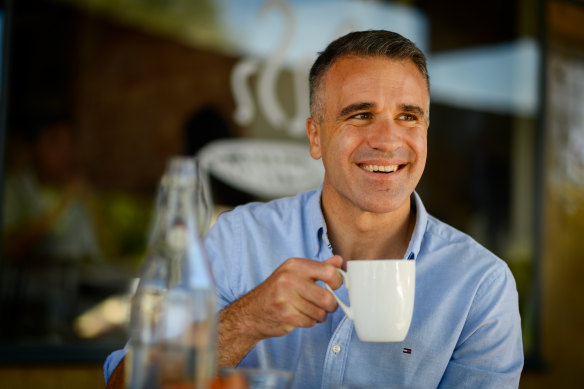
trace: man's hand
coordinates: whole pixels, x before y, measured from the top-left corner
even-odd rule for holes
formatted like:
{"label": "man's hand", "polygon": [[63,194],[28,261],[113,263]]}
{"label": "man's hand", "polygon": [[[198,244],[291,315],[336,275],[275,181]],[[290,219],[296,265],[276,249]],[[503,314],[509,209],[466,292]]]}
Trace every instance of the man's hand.
{"label": "man's hand", "polygon": [[335,311],[337,307],[336,301],[330,292],[314,283],[321,280],[335,290],[342,285],[342,279],[336,269],[342,267],[343,259],[339,256],[334,256],[323,262],[302,258],[290,258],[279,267],[262,283],[249,293],[226,308],[220,313],[219,324],[219,365],[223,367],[236,365],[258,341],[266,338],[282,336],[299,327],[312,327],[317,323],[326,321],[327,314]]}

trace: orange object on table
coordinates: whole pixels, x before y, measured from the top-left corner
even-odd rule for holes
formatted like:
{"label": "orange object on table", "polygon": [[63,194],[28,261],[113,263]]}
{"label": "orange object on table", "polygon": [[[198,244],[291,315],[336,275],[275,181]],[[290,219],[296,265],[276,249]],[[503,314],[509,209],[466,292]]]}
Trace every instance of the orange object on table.
{"label": "orange object on table", "polygon": [[[209,385],[209,389],[249,389],[245,378],[242,374],[236,373],[232,373],[227,376],[219,377],[213,380]],[[175,383],[171,384],[165,384],[162,389],[197,389],[190,383]]]}

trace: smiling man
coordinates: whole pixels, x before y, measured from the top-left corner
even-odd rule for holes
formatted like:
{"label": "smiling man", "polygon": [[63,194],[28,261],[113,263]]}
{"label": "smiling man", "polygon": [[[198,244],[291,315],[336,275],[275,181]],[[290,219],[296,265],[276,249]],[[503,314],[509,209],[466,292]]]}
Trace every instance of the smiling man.
{"label": "smiling man", "polygon": [[[220,366],[267,367],[294,371],[293,388],[387,387],[404,388],[517,388],[523,363],[519,310],[514,280],[506,264],[468,236],[430,216],[415,191],[426,163],[429,116],[429,82],[424,55],[409,39],[388,31],[352,32],[331,43],[318,57],[310,72],[311,117],[306,121],[311,157],[322,160],[326,172],[320,189],[267,203],[251,203],[221,215],[205,241],[212,264],[220,303],[219,344],[218,354]],[[337,269],[346,265],[347,260],[391,258],[416,261],[416,286],[413,319],[404,342],[366,343],[359,340],[352,324],[322,283],[330,285],[346,303],[349,297]],[[114,356],[106,365],[106,376],[116,364]]]}
{"label": "smiling man", "polygon": [[[331,43],[315,62],[310,72],[311,116],[306,123],[312,158],[322,159],[325,169],[324,183],[319,190],[265,204],[250,204],[221,216],[206,240],[216,276],[221,304],[219,357],[221,366],[267,366],[295,371],[293,388],[380,387],[440,387],[517,388],[523,364],[520,321],[515,283],[507,265],[469,237],[428,215],[415,191],[426,164],[430,98],[425,56],[413,43],[400,35],[389,31],[365,31],[351,33]],[[414,315],[406,340],[399,343],[363,343],[357,338],[352,324],[321,285],[327,282],[347,301],[347,293],[336,270],[349,260],[399,258],[416,260],[417,273]]]}

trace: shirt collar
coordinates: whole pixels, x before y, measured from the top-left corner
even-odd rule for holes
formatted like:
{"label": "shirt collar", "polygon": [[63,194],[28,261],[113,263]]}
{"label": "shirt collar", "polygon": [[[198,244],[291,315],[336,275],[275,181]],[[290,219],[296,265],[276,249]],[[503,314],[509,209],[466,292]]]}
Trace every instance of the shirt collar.
{"label": "shirt collar", "polygon": [[308,239],[314,240],[314,258],[318,258],[320,250],[328,245],[327,229],[322,210],[321,203],[323,184],[322,184],[313,193],[307,205],[308,216],[307,220],[311,220],[310,229]]}
{"label": "shirt collar", "polygon": [[[328,240],[326,223],[323,214],[321,204],[321,200],[323,185],[322,183],[317,190],[315,190],[307,205],[308,218],[305,220],[311,220],[309,235],[307,238],[314,241],[314,258],[318,258],[321,250],[326,249],[330,244]],[[413,207],[416,211],[416,223],[404,259],[416,259],[420,250],[428,219],[428,214],[424,206],[420,197],[417,192],[413,192],[410,198]]]}
{"label": "shirt collar", "polygon": [[416,223],[406,253],[406,259],[417,259],[426,229],[428,218],[428,214],[425,208],[419,195],[414,191],[411,196],[412,207],[415,207],[416,213]]}

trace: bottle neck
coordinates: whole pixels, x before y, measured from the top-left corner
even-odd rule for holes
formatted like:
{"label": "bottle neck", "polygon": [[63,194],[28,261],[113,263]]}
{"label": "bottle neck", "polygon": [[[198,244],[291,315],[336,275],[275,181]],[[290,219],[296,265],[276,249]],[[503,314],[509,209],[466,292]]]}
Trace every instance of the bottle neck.
{"label": "bottle neck", "polygon": [[171,160],[168,168],[161,180],[157,197],[157,211],[149,243],[149,252],[163,262],[164,271],[153,271],[162,282],[170,287],[183,286],[190,288],[207,288],[213,285],[210,267],[200,237],[198,208],[200,199],[197,193],[197,183],[196,170],[192,160],[187,158],[177,158]]}

